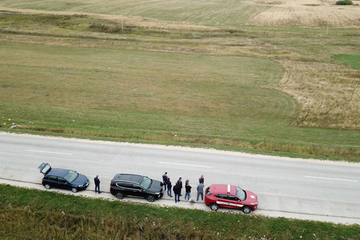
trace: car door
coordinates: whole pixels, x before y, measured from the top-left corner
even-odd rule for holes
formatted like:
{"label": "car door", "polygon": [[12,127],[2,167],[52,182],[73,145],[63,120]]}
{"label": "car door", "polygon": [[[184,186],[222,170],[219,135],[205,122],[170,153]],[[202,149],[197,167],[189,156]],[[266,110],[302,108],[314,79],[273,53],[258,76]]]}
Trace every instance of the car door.
{"label": "car door", "polygon": [[216,203],[221,207],[228,208],[229,206],[228,199],[226,199],[227,195],[223,194],[218,194],[214,196],[218,198],[217,199]]}
{"label": "car door", "polygon": [[142,198],[143,194],[143,190],[139,184],[133,183],[131,188],[132,190],[132,195],[137,196],[141,196]]}
{"label": "car door", "polygon": [[58,178],[58,184],[59,188],[66,189],[71,189],[71,184],[68,183],[65,178],[59,177]]}
{"label": "car door", "polygon": [[121,182],[117,182],[116,185],[123,194],[128,195],[133,195],[133,192],[131,186],[132,188],[132,184],[128,183],[129,182],[125,182],[119,181]]}
{"label": "car door", "polygon": [[225,197],[228,203],[228,207],[230,208],[234,208],[238,209],[243,207],[242,203],[241,205],[241,200],[237,197],[232,195],[228,195]]}
{"label": "car door", "polygon": [[48,183],[51,187],[58,188],[59,188],[58,179],[58,177],[56,176],[50,175],[45,178],[46,179],[46,183]]}

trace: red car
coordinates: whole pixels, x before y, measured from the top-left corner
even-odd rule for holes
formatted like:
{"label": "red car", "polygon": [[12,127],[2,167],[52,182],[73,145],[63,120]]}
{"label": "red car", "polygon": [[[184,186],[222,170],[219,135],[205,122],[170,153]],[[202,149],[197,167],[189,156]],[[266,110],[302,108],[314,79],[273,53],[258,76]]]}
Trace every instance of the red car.
{"label": "red car", "polygon": [[218,184],[210,185],[210,187],[206,188],[205,203],[208,206],[213,210],[216,211],[221,207],[226,208],[242,209],[243,212],[247,214],[254,210],[256,210],[258,205],[258,200],[257,196],[253,192],[246,190],[240,188],[232,185]]}

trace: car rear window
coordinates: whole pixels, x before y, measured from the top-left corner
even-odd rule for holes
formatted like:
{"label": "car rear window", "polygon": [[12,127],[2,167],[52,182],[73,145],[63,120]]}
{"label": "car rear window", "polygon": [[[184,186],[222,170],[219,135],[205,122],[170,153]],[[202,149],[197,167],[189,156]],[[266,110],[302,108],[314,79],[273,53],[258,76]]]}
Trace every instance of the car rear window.
{"label": "car rear window", "polygon": [[40,172],[46,174],[51,168],[51,166],[47,164],[48,165],[46,165],[42,168]]}

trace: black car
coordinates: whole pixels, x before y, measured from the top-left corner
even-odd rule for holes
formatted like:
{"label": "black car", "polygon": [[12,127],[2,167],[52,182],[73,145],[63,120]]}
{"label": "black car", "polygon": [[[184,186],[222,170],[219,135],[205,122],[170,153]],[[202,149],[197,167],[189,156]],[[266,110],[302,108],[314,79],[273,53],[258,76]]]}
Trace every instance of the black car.
{"label": "black car", "polygon": [[89,185],[89,179],[84,175],[80,174],[75,171],[66,169],[57,168],[53,168],[47,163],[42,163],[38,168],[40,172],[44,174],[44,178],[42,179],[42,183],[45,188],[49,189],[53,187],[56,188],[69,189],[74,193],[78,191],[78,190],[82,190],[86,189]]}
{"label": "black car", "polygon": [[110,184],[110,190],[111,194],[115,195],[118,199],[122,199],[125,195],[129,195],[141,197],[146,198],[150,202],[154,202],[156,198],[157,200],[163,196],[163,192],[162,183],[159,181],[151,179],[145,176],[132,174],[116,174],[112,180]]}

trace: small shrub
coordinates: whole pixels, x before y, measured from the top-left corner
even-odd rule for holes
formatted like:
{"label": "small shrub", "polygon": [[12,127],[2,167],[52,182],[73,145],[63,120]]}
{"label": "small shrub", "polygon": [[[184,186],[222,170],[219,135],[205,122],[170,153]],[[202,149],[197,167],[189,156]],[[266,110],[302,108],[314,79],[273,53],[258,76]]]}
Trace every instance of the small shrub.
{"label": "small shrub", "polygon": [[340,0],[336,2],[336,5],[351,5],[354,3],[350,0]]}

